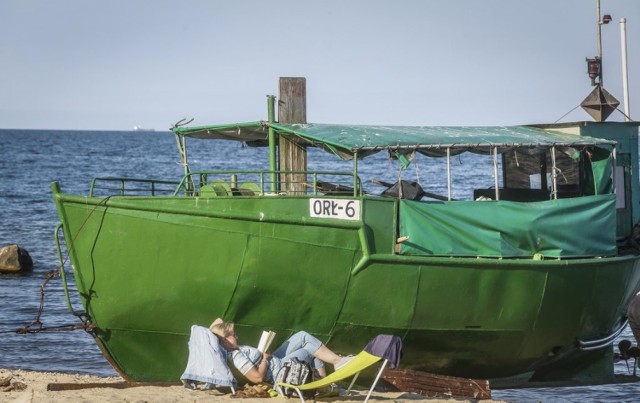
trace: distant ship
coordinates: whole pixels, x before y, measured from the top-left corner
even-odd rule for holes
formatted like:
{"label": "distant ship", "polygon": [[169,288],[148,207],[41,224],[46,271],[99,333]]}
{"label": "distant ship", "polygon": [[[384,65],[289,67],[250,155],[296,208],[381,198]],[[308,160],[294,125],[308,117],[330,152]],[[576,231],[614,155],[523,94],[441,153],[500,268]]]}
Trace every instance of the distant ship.
{"label": "distant ship", "polygon": [[136,126],[133,126],[133,131],[137,131],[142,132],[140,131],[148,132],[152,132],[156,130],[152,128],[145,128],[138,125],[134,125]]}

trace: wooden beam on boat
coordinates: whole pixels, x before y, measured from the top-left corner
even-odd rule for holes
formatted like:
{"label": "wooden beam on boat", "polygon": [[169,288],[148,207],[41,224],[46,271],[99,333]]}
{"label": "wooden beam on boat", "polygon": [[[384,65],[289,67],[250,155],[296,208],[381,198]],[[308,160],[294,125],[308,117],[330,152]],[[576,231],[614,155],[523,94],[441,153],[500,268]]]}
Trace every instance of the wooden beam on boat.
{"label": "wooden beam on boat", "polygon": [[488,380],[471,379],[440,375],[419,371],[407,369],[386,369],[383,373],[381,377],[391,387],[403,392],[415,393],[430,398],[442,398],[471,399],[484,400],[491,399],[491,392]]}
{"label": "wooden beam on boat", "polygon": [[[278,123],[307,123],[306,116],[306,78],[302,77],[281,77],[279,81],[278,118]],[[280,171],[306,171],[307,167],[307,156],[306,147],[300,143],[284,137],[280,137],[279,142],[279,157]],[[305,183],[307,179],[305,174],[280,174],[280,181],[281,185],[280,190],[289,194],[306,194],[306,190]]]}
{"label": "wooden beam on boat", "polygon": [[143,387],[147,386],[160,387],[167,387],[179,385],[179,383],[171,382],[132,382],[123,381],[119,382],[101,382],[79,383],[49,383],[47,386],[47,391],[63,391],[87,389],[98,388],[105,388],[124,389],[134,387]]}

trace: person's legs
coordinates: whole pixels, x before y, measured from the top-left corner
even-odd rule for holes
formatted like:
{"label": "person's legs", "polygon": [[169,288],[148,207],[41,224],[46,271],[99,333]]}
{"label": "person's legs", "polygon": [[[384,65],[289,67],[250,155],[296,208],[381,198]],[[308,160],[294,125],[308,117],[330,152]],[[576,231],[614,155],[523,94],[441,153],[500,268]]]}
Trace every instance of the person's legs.
{"label": "person's legs", "polygon": [[313,367],[320,368],[318,361],[319,360],[326,363],[335,364],[341,360],[341,357],[330,350],[318,339],[304,331],[300,331],[293,335],[286,341],[279,348],[273,352],[273,356],[278,357],[283,359],[288,358],[294,354],[299,354],[298,351],[303,350],[309,356],[314,356],[316,359]]}
{"label": "person's legs", "polygon": [[[294,351],[287,355],[281,360],[284,362],[289,361],[295,358],[300,361],[306,362],[307,363],[315,368],[316,368],[316,362],[317,360],[304,349],[299,349]],[[324,364],[320,361],[320,367]]]}
{"label": "person's legs", "polygon": [[283,358],[298,350],[303,349],[310,355],[314,355],[317,350],[322,346],[322,343],[316,338],[304,331],[300,331],[293,335],[282,344],[279,348],[274,351],[272,355],[278,357]]}
{"label": "person's legs", "polygon": [[314,367],[317,371],[318,376],[321,378],[323,378],[327,376],[326,370],[322,361],[316,358],[314,358]]}
{"label": "person's legs", "polygon": [[319,359],[325,362],[330,363],[334,365],[338,363],[341,359],[342,357],[336,354],[324,345],[321,345],[319,349],[315,352],[314,356]]}

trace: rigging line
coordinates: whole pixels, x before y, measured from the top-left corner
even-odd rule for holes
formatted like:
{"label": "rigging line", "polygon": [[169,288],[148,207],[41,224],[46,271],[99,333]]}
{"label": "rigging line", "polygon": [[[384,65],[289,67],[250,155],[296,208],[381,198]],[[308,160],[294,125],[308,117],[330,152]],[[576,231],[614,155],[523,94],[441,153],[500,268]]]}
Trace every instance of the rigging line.
{"label": "rigging line", "polygon": [[[66,255],[59,270],[63,270],[64,266],[68,260],[70,255],[70,251],[74,245],[75,241],[86,224],[98,207],[103,206],[101,205],[106,205],[107,201],[112,197],[111,195],[105,197],[96,204],[90,211],[79,227],[75,234],[72,238],[70,243],[68,246]],[[66,245],[66,240],[65,243]]]}
{"label": "rigging line", "polygon": [[581,106],[579,103],[578,105],[563,115],[558,119],[553,123],[557,123],[565,117],[576,109]]}
{"label": "rigging line", "polygon": [[622,114],[625,118],[629,119],[630,122],[637,122],[630,117],[631,116],[626,115],[623,111],[616,107],[616,110]]}
{"label": "rigging line", "polygon": [[[41,318],[44,308],[44,304],[45,288],[51,279],[59,276],[69,258],[71,250],[75,241],[86,224],[98,207],[104,205],[113,196],[106,196],[95,205],[90,211],[72,238],[70,243],[67,247],[67,251],[66,255],[58,269],[49,271],[46,275],[43,283],[40,287],[40,301],[38,311],[35,320],[24,326],[13,331],[0,331],[0,333],[8,333],[10,332],[19,334],[32,333],[37,333],[43,331],[74,330],[81,329],[88,331],[94,327],[86,318],[79,318],[82,324],[60,326],[54,327],[44,327]],[[38,325],[38,329],[31,329],[34,325]]]}
{"label": "rigging line", "polygon": [[172,129],[175,128],[177,128],[188,125],[189,124],[194,121],[195,118],[187,119],[189,118],[182,118],[177,122],[172,125]]}

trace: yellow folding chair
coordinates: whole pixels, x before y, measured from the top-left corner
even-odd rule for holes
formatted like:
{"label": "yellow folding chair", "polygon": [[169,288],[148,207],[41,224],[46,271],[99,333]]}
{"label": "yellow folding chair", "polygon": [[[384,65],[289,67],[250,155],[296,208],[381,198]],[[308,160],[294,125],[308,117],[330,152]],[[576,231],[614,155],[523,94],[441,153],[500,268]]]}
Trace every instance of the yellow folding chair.
{"label": "yellow folding chair", "polygon": [[[300,385],[293,385],[285,383],[277,383],[277,386],[281,386],[295,389],[302,403],[305,402],[301,391],[312,390],[331,385],[331,384],[345,379],[353,375],[353,378],[347,390],[347,395],[356,381],[361,371],[381,360],[382,358],[371,354],[365,351],[362,351],[346,364],[324,378],[313,382]],[[383,371],[387,364],[388,360],[384,359],[380,369],[377,374],[370,389],[369,390],[364,402],[366,403],[370,397]]]}

